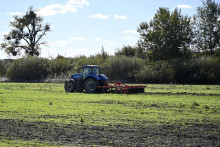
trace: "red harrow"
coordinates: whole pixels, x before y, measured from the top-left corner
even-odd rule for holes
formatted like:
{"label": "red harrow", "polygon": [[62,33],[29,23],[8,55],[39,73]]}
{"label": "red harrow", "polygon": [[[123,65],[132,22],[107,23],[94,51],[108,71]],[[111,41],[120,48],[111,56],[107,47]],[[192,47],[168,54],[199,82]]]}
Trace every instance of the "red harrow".
{"label": "red harrow", "polygon": [[144,90],[146,86],[140,85],[126,85],[120,82],[107,82],[102,86],[97,87],[100,88],[103,92],[118,93],[132,94],[139,93],[144,93]]}

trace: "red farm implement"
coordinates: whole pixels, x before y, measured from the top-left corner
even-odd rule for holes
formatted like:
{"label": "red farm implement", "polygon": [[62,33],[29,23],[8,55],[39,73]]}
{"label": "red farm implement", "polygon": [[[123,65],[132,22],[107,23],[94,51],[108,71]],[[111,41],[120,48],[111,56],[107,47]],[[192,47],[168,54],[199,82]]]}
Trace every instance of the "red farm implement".
{"label": "red farm implement", "polygon": [[140,85],[126,85],[120,82],[107,82],[102,86],[97,87],[99,88],[104,92],[119,93],[119,94],[122,93],[128,94],[137,93],[144,93],[144,90],[146,86]]}

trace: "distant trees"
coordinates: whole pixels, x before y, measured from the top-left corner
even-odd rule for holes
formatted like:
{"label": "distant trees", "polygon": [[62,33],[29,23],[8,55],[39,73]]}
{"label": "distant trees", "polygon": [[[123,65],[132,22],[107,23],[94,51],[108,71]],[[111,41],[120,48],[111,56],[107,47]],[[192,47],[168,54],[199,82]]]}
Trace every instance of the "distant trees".
{"label": "distant trees", "polygon": [[205,0],[207,1],[203,1],[203,5],[202,6],[197,8],[197,14],[194,19],[195,23],[195,28],[196,40],[195,44],[196,44],[198,49],[204,52],[207,52],[211,54],[212,55],[213,54],[215,50],[220,50],[220,4],[216,3],[212,0]]}
{"label": "distant trees", "polygon": [[102,47],[100,53],[99,52],[96,56],[100,58],[104,61],[109,57],[109,55],[105,50],[103,46]]}
{"label": "distant trees", "polygon": [[[213,56],[204,56],[188,59],[181,58],[165,61],[154,61],[154,62],[145,60],[135,57],[117,56],[119,57],[108,57],[104,62],[102,58],[96,57],[86,57],[66,58],[59,56],[55,59],[51,60],[45,58],[33,57],[28,57],[15,60],[8,65],[6,65],[6,62],[0,62],[0,76],[6,76],[14,81],[34,81],[32,82],[54,79],[62,80],[69,79],[73,73],[78,73],[82,72],[82,66],[84,65],[91,64],[100,65],[101,69],[101,73],[106,74],[110,81],[117,81],[135,83],[135,82],[142,83],[168,83],[191,84],[220,84],[220,58]],[[2,71],[2,66],[5,67]]]}
{"label": "distant trees", "polygon": [[159,8],[159,9],[153,18],[149,23],[145,22],[142,22],[138,28],[138,32],[140,33],[141,38],[139,42],[142,47],[146,49],[148,57],[149,58],[154,61],[159,60],[167,60],[176,58],[181,57],[187,54],[189,49],[188,46],[190,45],[192,37],[193,37],[192,28],[190,24],[190,17],[181,15],[181,11],[177,9],[175,9],[172,13],[166,8]]}
{"label": "distant trees", "polygon": [[133,47],[129,45],[125,45],[127,46],[123,46],[120,50],[119,48],[115,53],[116,56],[124,56],[131,57],[135,56],[136,48]]}
{"label": "distant trees", "polygon": [[45,25],[42,24],[43,20],[43,18],[37,15],[34,11],[32,7],[31,6],[24,16],[20,17],[18,16],[14,16],[15,21],[11,22],[10,21],[10,26],[14,28],[5,36],[5,42],[1,44],[1,48],[5,50],[6,52],[15,56],[23,50],[26,55],[35,56],[33,55],[39,56],[40,52],[40,45],[45,45],[46,42],[42,41],[42,37],[46,35],[46,33],[50,31],[50,25],[47,24]]}

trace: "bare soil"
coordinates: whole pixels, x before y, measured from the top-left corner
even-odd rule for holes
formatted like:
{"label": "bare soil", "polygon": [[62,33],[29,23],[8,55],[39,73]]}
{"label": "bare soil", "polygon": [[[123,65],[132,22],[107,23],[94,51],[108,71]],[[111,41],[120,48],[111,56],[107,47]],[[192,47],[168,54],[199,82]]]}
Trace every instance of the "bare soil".
{"label": "bare soil", "polygon": [[172,124],[174,125],[161,124],[163,125],[150,125],[128,126],[121,125],[109,126],[89,126],[81,124],[77,125],[56,124],[45,122],[28,122],[20,120],[4,119],[0,119],[0,138],[4,139],[7,138],[11,139],[32,140],[37,140],[42,143],[47,142],[54,145],[74,145],[91,146],[95,145],[106,146],[216,146],[220,146],[220,125],[206,124],[186,124],[183,126]]}

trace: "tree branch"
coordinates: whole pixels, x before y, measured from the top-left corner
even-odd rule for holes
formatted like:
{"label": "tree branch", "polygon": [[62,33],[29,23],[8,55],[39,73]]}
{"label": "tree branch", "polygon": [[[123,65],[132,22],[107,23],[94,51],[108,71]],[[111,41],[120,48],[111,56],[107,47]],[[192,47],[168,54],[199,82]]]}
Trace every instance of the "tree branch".
{"label": "tree branch", "polygon": [[44,30],[44,31],[37,40],[36,43],[37,44],[40,39],[46,34],[46,30]]}

